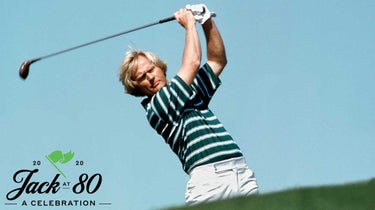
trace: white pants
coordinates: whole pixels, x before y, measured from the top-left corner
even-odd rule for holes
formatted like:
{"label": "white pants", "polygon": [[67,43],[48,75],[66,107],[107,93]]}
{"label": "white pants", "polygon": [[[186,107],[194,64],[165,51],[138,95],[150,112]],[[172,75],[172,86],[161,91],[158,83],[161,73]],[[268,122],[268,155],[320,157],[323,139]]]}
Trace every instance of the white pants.
{"label": "white pants", "polygon": [[254,173],[248,167],[244,158],[240,157],[226,160],[210,164],[199,166],[193,169],[190,173],[190,180],[188,181],[185,196],[186,202],[188,205],[192,205],[200,203],[245,195],[252,195],[258,193],[258,187]]}

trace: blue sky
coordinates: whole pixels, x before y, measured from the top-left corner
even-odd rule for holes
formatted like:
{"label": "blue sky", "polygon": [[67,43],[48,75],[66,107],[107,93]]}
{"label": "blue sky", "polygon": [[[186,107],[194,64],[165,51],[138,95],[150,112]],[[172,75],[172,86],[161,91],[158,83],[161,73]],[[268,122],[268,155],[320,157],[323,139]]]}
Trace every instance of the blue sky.
{"label": "blue sky", "polygon": [[[44,156],[56,150],[75,151],[74,161],[84,161],[84,166],[76,166],[73,162],[58,166],[68,175],[67,179],[60,177],[61,182],[77,182],[81,173],[102,175],[102,184],[96,193],[75,195],[69,190],[47,195],[21,195],[17,206],[7,206],[8,209],[29,208],[20,206],[22,200],[45,199],[94,199],[98,202],[110,202],[111,206],[98,206],[93,209],[152,209],[184,204],[184,192],[188,176],[184,173],[178,160],[161,138],[149,126],[140,103],[141,99],[124,94],[123,87],[118,81],[117,70],[129,46],[155,52],[168,63],[168,78],[174,76],[180,65],[185,32],[175,21],[145,29],[32,64],[28,80],[22,81],[18,76],[19,65],[25,60],[44,55],[159,20],[169,16],[188,3],[199,3],[203,1],[156,0],[122,1],[2,1],[0,3],[1,46],[0,77],[0,135],[1,143],[0,206],[10,201],[4,200],[7,193],[18,186],[12,179],[15,172],[21,169],[40,169],[32,180],[41,182],[50,181],[57,172]],[[225,42],[229,62],[221,77],[223,83],[211,103],[211,107],[242,149],[251,168],[255,171],[262,194],[296,187],[335,184],[367,180],[375,176],[375,12],[375,1],[321,1],[276,1],[204,1],[218,15],[215,19]],[[31,163],[39,160],[42,164],[36,166]],[[198,29],[203,42],[202,30]]]}

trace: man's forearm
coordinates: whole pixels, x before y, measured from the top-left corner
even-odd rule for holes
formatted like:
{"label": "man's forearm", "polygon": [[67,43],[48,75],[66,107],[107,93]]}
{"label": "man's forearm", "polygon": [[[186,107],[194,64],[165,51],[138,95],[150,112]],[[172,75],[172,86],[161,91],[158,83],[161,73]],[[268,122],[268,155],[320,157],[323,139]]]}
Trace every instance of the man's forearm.
{"label": "man's forearm", "polygon": [[203,24],[203,28],[205,35],[207,43],[207,54],[208,64],[210,65],[214,72],[216,76],[219,76],[222,71],[227,63],[225,48],[222,38],[218,29],[212,18],[208,20]]}
{"label": "man's forearm", "polygon": [[201,48],[197,30],[195,26],[195,25],[190,28],[187,28],[186,31],[185,45],[183,53],[182,64],[181,68],[178,73],[179,76],[183,79],[186,84],[190,85],[192,84],[195,77],[199,68],[201,60]]}

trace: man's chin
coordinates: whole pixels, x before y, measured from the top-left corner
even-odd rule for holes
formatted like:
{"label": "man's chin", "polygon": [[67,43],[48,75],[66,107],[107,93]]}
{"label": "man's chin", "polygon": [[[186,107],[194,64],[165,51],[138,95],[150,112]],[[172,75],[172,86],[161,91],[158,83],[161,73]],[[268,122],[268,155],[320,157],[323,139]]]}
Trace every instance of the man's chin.
{"label": "man's chin", "polygon": [[158,84],[158,85],[150,89],[149,90],[149,94],[147,95],[151,96],[149,95],[154,95],[156,93],[161,89],[165,86],[164,85]]}
{"label": "man's chin", "polygon": [[152,91],[151,89],[147,95],[150,96],[151,96],[158,92],[161,88],[153,88]]}
{"label": "man's chin", "polygon": [[158,83],[154,89],[156,90],[156,92],[163,88],[165,85],[165,84]]}

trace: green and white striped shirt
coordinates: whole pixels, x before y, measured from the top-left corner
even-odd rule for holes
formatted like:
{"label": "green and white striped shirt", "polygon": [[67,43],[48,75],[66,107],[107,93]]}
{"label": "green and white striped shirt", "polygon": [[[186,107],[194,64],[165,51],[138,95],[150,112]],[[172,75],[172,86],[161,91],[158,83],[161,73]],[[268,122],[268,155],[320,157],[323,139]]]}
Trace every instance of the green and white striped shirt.
{"label": "green and white striped shirt", "polygon": [[179,158],[186,173],[189,173],[194,167],[227,159],[243,156],[238,146],[217,118],[207,106],[216,90],[221,84],[220,80],[216,77],[208,64],[204,64],[198,72],[193,84],[189,86],[177,75],[172,79],[169,85],[164,87],[151,97],[145,99],[141,102],[146,111],[147,118],[151,126],[163,137],[165,141]]}

